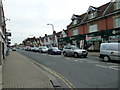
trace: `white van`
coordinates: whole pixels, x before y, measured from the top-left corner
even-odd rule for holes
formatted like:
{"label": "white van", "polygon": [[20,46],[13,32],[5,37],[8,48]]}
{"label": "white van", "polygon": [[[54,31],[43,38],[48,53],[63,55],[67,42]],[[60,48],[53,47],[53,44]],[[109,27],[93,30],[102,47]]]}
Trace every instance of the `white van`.
{"label": "white van", "polygon": [[120,60],[120,43],[102,43],[100,47],[100,56],[99,56],[102,60],[106,61],[113,60]]}

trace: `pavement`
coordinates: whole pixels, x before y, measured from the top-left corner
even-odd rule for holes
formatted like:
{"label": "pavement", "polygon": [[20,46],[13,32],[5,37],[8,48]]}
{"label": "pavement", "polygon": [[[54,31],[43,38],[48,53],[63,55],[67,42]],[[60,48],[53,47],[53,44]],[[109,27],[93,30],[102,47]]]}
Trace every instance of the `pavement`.
{"label": "pavement", "polygon": [[[8,55],[4,62],[3,67],[1,64],[0,67],[0,89],[3,88],[54,88],[54,83],[51,83],[51,81],[55,81],[56,79],[51,75],[46,72],[41,68],[37,66],[28,58],[15,51],[13,53],[11,50],[9,57]],[[97,56],[99,56],[99,52],[88,52],[88,55]]]}
{"label": "pavement", "polygon": [[98,58],[100,53],[98,52],[88,52],[88,55],[93,56],[98,56]]}
{"label": "pavement", "polygon": [[3,78],[2,76],[2,83],[3,83],[2,87],[3,89],[6,88],[53,88],[53,86],[50,79],[49,79],[48,75],[44,73],[45,71],[31,62],[28,58],[15,51],[14,51],[12,52],[11,52],[9,56],[7,56],[3,65],[2,74]]}

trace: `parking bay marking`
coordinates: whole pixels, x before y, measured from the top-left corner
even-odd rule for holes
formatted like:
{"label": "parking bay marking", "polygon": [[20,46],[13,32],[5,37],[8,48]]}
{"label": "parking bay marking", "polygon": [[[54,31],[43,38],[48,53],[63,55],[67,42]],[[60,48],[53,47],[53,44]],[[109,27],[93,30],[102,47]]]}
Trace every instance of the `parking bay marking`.
{"label": "parking bay marking", "polygon": [[97,66],[110,69],[116,70],[120,70],[118,67],[119,66],[105,66],[97,64],[94,64]]}

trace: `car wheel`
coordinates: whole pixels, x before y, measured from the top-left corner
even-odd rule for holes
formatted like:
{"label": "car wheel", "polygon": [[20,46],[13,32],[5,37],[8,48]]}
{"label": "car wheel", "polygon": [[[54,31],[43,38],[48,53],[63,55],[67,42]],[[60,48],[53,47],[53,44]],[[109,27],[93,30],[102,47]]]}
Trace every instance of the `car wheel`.
{"label": "car wheel", "polygon": [[74,57],[77,58],[78,57],[78,53],[74,53]]}
{"label": "car wheel", "polygon": [[110,60],[109,56],[104,56],[103,59],[105,62],[109,61]]}
{"label": "car wheel", "polygon": [[67,53],[65,52],[62,53],[64,54],[62,55],[67,56]]}

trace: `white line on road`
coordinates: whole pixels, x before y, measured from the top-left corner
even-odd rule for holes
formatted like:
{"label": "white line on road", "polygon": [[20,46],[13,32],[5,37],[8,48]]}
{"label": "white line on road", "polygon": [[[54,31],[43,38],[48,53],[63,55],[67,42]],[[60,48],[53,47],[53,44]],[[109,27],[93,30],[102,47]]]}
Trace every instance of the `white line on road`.
{"label": "white line on road", "polygon": [[112,67],[110,66],[105,66],[97,64],[94,64],[97,66],[110,69],[116,70],[120,70],[120,69],[116,68],[113,68],[113,65]]}
{"label": "white line on road", "polygon": [[46,54],[40,54],[43,55],[48,55]]}
{"label": "white line on road", "polygon": [[96,61],[88,61],[90,62],[85,62],[88,63],[100,63]]}

